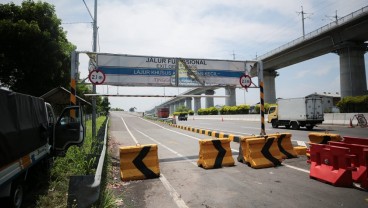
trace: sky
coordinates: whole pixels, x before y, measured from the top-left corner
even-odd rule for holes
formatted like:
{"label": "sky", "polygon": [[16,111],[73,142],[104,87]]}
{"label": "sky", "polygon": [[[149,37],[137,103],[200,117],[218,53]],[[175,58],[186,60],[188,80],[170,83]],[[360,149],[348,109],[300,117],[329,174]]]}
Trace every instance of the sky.
{"label": "sky", "polygon": [[[245,0],[98,0],[97,8],[98,40],[97,52],[106,53],[191,58],[233,60],[252,60],[278,47],[302,36],[302,17],[300,13],[302,8],[305,13],[304,20],[306,34],[334,21],[334,16],[343,17],[363,7],[368,6],[368,0],[311,0],[307,1],[287,0],[278,1],[270,0],[259,0],[255,1]],[[340,93],[340,81],[339,56],[331,53],[278,70],[279,75],[276,79],[276,98],[284,98],[302,97],[313,93]],[[57,17],[62,20],[62,27],[67,33],[67,37],[70,42],[77,46],[77,51],[92,51],[93,38],[92,19],[85,5],[83,0],[49,0],[45,2],[55,5]],[[157,87],[97,86],[97,93],[140,95],[175,95],[185,92],[189,88]],[[133,106],[139,111],[150,110],[170,98],[141,98],[109,97],[111,107],[127,110]],[[260,101],[259,88],[254,88],[247,91],[243,89],[236,89],[236,99],[237,105],[244,104],[253,105]],[[81,53],[79,71],[82,78],[86,78],[88,74],[88,57]],[[94,6],[94,0],[84,0],[93,16]],[[214,98],[215,105],[225,105],[225,98]],[[214,95],[225,95],[225,89],[217,89]],[[365,55],[366,76],[368,67],[368,54]],[[0,0],[1,3],[9,3],[10,1]],[[205,107],[204,98],[202,98],[202,107]],[[20,4],[20,0],[11,1]]]}

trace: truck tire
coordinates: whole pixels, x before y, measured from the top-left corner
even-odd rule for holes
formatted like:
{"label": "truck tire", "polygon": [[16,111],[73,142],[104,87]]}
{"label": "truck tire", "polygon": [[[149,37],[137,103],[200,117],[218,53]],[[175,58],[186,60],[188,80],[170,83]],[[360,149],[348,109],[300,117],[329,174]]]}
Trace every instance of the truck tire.
{"label": "truck tire", "polygon": [[307,130],[313,130],[313,127],[315,126],[306,126]]}
{"label": "truck tire", "polygon": [[276,120],[272,120],[271,123],[273,128],[278,128],[278,125]]}
{"label": "truck tire", "polygon": [[285,128],[288,129],[290,128],[290,125],[285,125]]}
{"label": "truck tire", "polygon": [[300,128],[299,124],[296,122],[292,122],[292,129],[295,130],[299,130]]}
{"label": "truck tire", "polygon": [[10,207],[15,208],[20,208],[22,204],[23,200],[24,189],[23,188],[23,184],[21,180],[16,180],[12,185],[11,190],[11,194],[9,199]]}

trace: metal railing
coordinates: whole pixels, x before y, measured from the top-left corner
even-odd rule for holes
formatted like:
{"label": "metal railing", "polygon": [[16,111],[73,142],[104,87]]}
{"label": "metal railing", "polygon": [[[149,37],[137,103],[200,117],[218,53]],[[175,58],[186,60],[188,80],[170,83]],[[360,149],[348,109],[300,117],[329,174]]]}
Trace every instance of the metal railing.
{"label": "metal railing", "polygon": [[320,28],[292,41],[287,43],[256,58],[256,60],[262,60],[266,58],[298,44],[302,42],[313,38],[327,31],[329,31],[337,27],[347,23],[353,20],[366,13],[368,13],[368,6],[366,6],[350,14],[338,19],[337,21],[334,21]]}

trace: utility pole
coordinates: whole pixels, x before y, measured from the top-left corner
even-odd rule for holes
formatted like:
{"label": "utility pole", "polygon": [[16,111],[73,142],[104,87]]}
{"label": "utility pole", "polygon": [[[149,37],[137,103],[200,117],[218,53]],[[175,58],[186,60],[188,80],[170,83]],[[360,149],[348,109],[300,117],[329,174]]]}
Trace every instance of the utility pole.
{"label": "utility pole", "polygon": [[302,25],[303,39],[305,35],[305,29],[304,20],[308,17],[304,17],[306,16],[304,15],[309,13],[305,13],[303,9],[303,6],[301,6],[301,12],[296,12],[299,14],[301,14],[302,20]]}
{"label": "utility pole", "polygon": [[233,56],[233,60],[235,60],[235,56],[234,49],[232,54]]}
{"label": "utility pole", "polygon": [[[94,3],[94,10],[93,27],[93,52],[97,52],[97,0],[95,0]],[[92,138],[95,138],[96,136],[96,98],[94,95],[92,98]],[[96,94],[96,85],[93,85],[93,94]]]}

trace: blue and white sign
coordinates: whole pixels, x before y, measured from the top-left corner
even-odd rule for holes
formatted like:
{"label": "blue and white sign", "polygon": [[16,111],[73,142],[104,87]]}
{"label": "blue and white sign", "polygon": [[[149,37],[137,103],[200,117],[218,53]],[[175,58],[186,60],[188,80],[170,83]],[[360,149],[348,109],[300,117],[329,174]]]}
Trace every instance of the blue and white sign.
{"label": "blue and white sign", "polygon": [[[239,78],[245,71],[245,61],[234,61],[207,59],[190,59],[186,58],[182,59],[178,58],[162,57],[142,56],[107,54],[97,54],[96,61],[98,69],[102,71],[106,77],[104,84],[107,85],[130,86],[174,86],[187,87],[210,86],[221,86],[230,85],[240,87]],[[175,75],[178,70],[178,76]]]}

